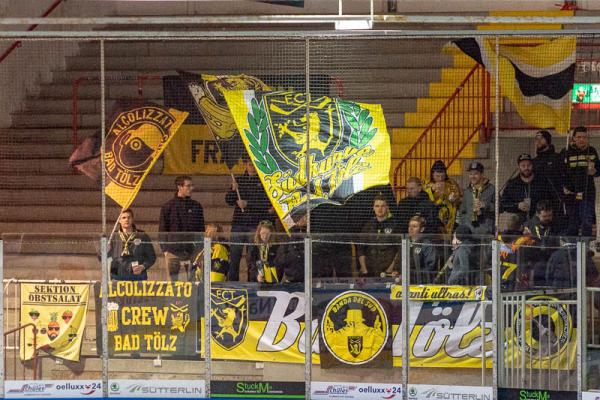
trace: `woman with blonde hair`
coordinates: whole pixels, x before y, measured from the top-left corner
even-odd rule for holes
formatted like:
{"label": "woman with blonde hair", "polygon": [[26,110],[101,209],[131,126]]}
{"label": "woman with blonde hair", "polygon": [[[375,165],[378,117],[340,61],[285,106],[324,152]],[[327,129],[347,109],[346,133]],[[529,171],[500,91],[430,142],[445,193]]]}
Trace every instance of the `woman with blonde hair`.
{"label": "woman with blonde hair", "polygon": [[248,251],[246,257],[248,268],[248,281],[264,283],[279,283],[282,277],[283,273],[274,263],[277,252],[277,246],[273,244],[272,235],[275,229],[273,223],[268,220],[262,220],[257,226],[253,242]]}
{"label": "woman with blonde hair", "polygon": [[[219,224],[213,223],[207,223],[205,229],[204,238],[211,238],[211,265],[210,278],[212,282],[226,281],[230,265],[229,247],[217,241],[220,232],[222,234],[222,228]],[[201,282],[203,279],[204,255],[204,247],[202,243],[191,260],[193,260],[192,269],[190,280]]]}

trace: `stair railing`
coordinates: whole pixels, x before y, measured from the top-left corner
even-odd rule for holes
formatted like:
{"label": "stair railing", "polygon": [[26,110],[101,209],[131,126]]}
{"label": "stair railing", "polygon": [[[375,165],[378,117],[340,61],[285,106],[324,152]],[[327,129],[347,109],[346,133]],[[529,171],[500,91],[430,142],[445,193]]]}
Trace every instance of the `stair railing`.
{"label": "stair railing", "polygon": [[406,180],[412,176],[424,178],[429,176],[430,168],[435,160],[443,160],[448,168],[458,159],[462,152],[473,140],[479,132],[479,141],[485,143],[489,141],[491,129],[490,99],[491,95],[490,74],[479,64],[475,64],[412,146],[400,161],[394,171],[394,188],[397,198],[400,198],[405,189]]}
{"label": "stair railing", "polygon": [[[25,352],[25,346],[28,346],[28,328],[30,328],[32,339],[33,356],[31,360],[32,375],[29,379],[26,375],[27,368],[23,362],[22,367],[22,380],[37,380],[37,373],[38,369],[37,364],[38,355],[37,344],[37,327],[32,323],[28,323],[26,324],[5,332],[4,335],[4,353],[5,379],[12,380],[18,380],[17,373],[17,366],[19,362],[19,355]],[[12,376],[9,376],[8,357],[6,349],[9,335],[14,337],[13,343],[19,344],[19,350],[17,351],[16,346],[12,353],[11,361],[12,365]],[[21,342],[21,334],[23,339]]]}

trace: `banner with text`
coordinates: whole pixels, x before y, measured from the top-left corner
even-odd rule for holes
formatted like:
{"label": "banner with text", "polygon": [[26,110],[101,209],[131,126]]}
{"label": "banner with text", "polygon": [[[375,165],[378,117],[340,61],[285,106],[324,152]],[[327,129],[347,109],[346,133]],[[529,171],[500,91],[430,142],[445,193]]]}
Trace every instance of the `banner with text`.
{"label": "banner with text", "polygon": [[89,284],[39,283],[21,283],[20,290],[20,325],[33,324],[36,330],[35,337],[36,341],[35,349],[33,343],[33,335],[26,332],[20,336],[20,360],[30,360],[36,351],[38,355],[48,355],[74,361],[79,361],[82,340],[86,321],[89,290]]}

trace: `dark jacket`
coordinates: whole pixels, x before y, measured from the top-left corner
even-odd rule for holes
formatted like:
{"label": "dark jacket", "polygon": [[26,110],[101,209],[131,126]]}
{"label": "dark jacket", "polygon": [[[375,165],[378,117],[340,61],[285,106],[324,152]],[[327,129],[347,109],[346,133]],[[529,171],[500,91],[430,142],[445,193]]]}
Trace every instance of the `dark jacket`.
{"label": "dark jacket", "polygon": [[[257,280],[258,272],[261,266],[262,261],[260,257],[260,251],[261,245],[250,245],[246,254],[246,258],[248,267],[248,282],[256,282]],[[279,246],[270,244],[268,250],[266,263],[276,268],[279,279],[282,279],[284,270],[277,264],[275,262]]]}
{"label": "dark jacket", "polygon": [[[117,231],[112,239],[107,253],[112,259],[110,270],[112,279],[119,280],[126,280],[135,281],[148,279],[147,270],[156,262],[156,255],[150,238],[143,231],[137,230],[133,240],[130,240],[127,244],[129,255],[123,255],[124,243]],[[139,275],[133,275],[131,263],[135,261],[144,266],[143,272]]]}
{"label": "dark jacket", "polygon": [[[583,198],[589,201],[595,201],[595,189],[594,178],[600,176],[600,162],[596,149],[590,146],[587,149],[581,150],[574,146],[571,146],[567,149],[562,151],[561,154],[565,167],[565,174],[564,187],[572,192],[583,194]],[[588,161],[593,162],[596,170],[594,177],[587,174]]]}
{"label": "dark jacket", "polygon": [[380,273],[385,271],[397,257],[395,268],[396,271],[400,271],[400,260],[399,255],[401,238],[392,236],[399,233],[398,226],[391,216],[385,220],[380,222],[374,217],[363,226],[362,234],[357,241],[364,243],[377,243],[377,245],[362,244],[357,246],[357,257],[365,256],[367,269],[370,276],[375,276],[379,277]]}
{"label": "dark jacket", "polygon": [[[190,242],[202,240],[202,233],[205,228],[203,209],[200,203],[188,197],[183,198],[176,196],[162,206],[160,215],[159,228],[161,242],[161,247],[164,252],[169,252],[183,258],[190,258],[193,253],[195,248],[194,243],[171,243],[174,242]],[[182,235],[177,232],[192,232],[195,234]],[[173,234],[166,233],[171,231]]]}
{"label": "dark jacket", "polygon": [[409,265],[411,276],[410,284],[427,284],[433,283],[438,271],[438,256],[435,248],[428,239],[421,238],[414,242],[411,243],[410,252],[411,259]]}
{"label": "dark jacket", "polygon": [[398,204],[397,208],[399,232],[405,233],[408,232],[408,224],[410,219],[416,215],[423,217],[425,220],[425,232],[430,233],[438,233],[443,226],[439,218],[438,209],[429,198],[426,192],[421,191],[416,198],[408,197],[403,198]]}
{"label": "dark jacket", "polygon": [[273,215],[267,213],[271,205],[258,175],[251,176],[245,173],[243,175],[236,178],[241,199],[247,201],[247,207],[242,211],[237,204],[238,196],[236,191],[230,190],[226,195],[225,200],[228,205],[235,206],[232,223],[232,231],[253,231],[261,220],[269,220],[273,221]]}
{"label": "dark jacket", "polygon": [[284,274],[287,281],[292,282],[304,282],[304,242],[296,242],[298,243],[285,244],[279,246],[274,262]]}
{"label": "dark jacket", "polygon": [[[578,269],[577,262],[577,253],[575,244],[571,244],[563,247],[555,251],[550,257],[548,261],[546,273],[546,282],[554,288],[573,288],[577,286],[577,273]],[[590,287],[596,281],[598,277],[598,272],[590,253],[586,258],[586,279]]]}
{"label": "dark jacket", "polygon": [[[535,174],[532,181],[528,183],[523,181],[519,175],[509,180],[500,197],[500,211],[513,213],[517,214],[521,217],[521,221],[525,221],[535,215],[536,207],[538,202],[543,199],[550,200],[553,205],[558,204],[558,200],[555,194],[551,192],[547,180]],[[528,196],[531,200],[530,209],[528,213],[519,210],[518,203],[523,201]]]}
{"label": "dark jacket", "polygon": [[[472,185],[469,185],[464,192],[463,198],[459,210],[459,224],[468,226],[473,234],[490,234],[494,232],[495,220],[495,187],[485,178],[485,180],[479,193],[476,192]],[[475,215],[473,211],[474,202],[476,197],[486,205],[479,215]]]}
{"label": "dark jacket", "polygon": [[547,150],[537,152],[536,157],[533,159],[534,173],[547,180],[551,187],[551,191],[556,195],[554,196],[561,198],[563,193],[564,170],[565,164],[560,154],[556,153],[554,146],[550,145]]}

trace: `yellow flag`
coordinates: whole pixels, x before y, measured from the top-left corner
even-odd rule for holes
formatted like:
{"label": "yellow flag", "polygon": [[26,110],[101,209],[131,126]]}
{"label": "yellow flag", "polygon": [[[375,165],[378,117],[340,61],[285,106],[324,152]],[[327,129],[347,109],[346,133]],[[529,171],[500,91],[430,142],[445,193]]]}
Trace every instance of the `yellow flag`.
{"label": "yellow flag", "polygon": [[171,140],[187,117],[189,113],[154,105],[148,105],[121,112],[114,120],[107,135],[104,163],[106,170],[108,181],[105,192],[124,209],[130,206],[140,189],[142,183],[165,148]]}
{"label": "yellow flag", "polygon": [[[308,208],[313,208],[321,204],[331,204],[340,205],[352,195],[368,188],[389,183],[390,151],[390,139],[387,130],[381,105],[357,103],[325,96],[311,98],[307,117],[307,102],[305,93],[289,91],[257,92],[251,91],[224,91],[224,95],[246,148],[262,182],[267,195],[287,231],[304,216]],[[310,190],[307,196],[307,175],[310,175]],[[307,152],[310,160],[307,164]]]}
{"label": "yellow flag", "polygon": [[[79,361],[81,346],[86,320],[90,284],[37,283],[33,284],[21,283],[20,291],[21,304],[20,325],[32,324],[36,327],[35,348],[39,350],[40,355],[49,355],[73,361]],[[20,334],[20,358],[27,361],[33,357],[34,349],[34,339],[32,329],[26,328],[24,333]]]}

